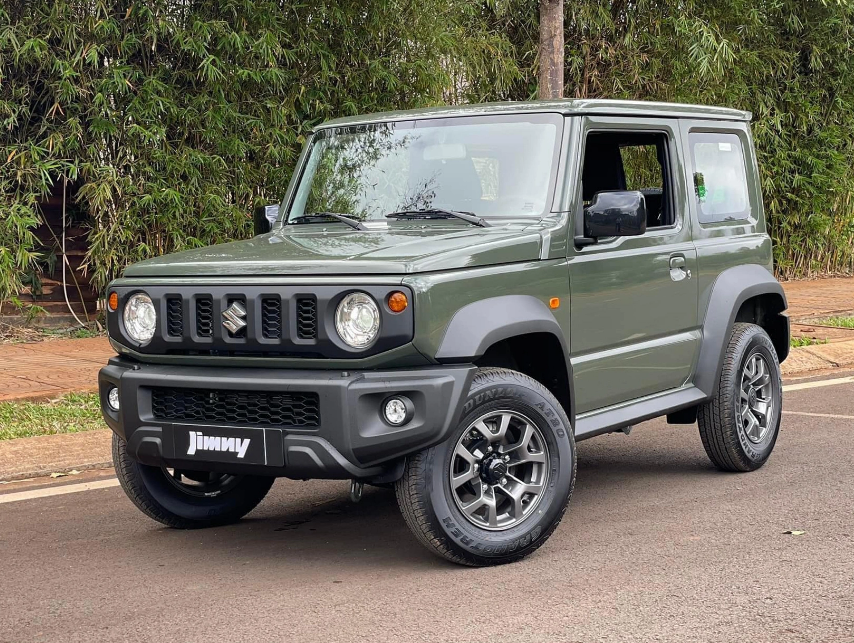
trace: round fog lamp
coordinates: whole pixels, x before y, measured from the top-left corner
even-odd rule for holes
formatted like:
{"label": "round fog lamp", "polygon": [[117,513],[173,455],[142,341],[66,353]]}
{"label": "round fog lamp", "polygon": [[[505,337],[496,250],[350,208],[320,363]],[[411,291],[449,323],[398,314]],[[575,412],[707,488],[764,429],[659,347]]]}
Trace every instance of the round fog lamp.
{"label": "round fog lamp", "polygon": [[116,387],[112,387],[108,392],[107,401],[109,406],[113,411],[117,411],[120,409],[119,392]]}
{"label": "round fog lamp", "polygon": [[386,400],[383,410],[384,418],[388,424],[395,426],[399,426],[404,424],[410,420],[413,414],[414,409],[412,404],[407,398],[399,397],[393,397]]}

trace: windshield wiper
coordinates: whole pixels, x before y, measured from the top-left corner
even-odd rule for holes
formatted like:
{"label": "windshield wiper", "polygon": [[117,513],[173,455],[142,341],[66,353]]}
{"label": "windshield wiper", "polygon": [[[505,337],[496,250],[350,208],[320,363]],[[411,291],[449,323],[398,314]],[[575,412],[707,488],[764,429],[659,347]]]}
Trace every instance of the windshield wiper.
{"label": "windshield wiper", "polygon": [[367,230],[368,228],[361,222],[348,216],[342,214],[331,212],[316,212],[302,215],[288,220],[288,224],[295,223],[310,223],[321,222],[330,218],[340,221],[357,230]]}
{"label": "windshield wiper", "polygon": [[457,218],[468,222],[480,227],[490,227],[491,225],[488,221],[469,212],[465,212],[436,208],[428,208],[424,209],[415,209],[403,210],[387,214],[386,218],[408,219],[427,218]]}

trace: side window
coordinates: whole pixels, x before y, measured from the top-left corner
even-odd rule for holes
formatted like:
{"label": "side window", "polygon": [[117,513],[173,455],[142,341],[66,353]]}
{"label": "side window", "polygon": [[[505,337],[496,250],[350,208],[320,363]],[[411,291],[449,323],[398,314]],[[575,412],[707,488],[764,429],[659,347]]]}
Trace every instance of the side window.
{"label": "side window", "polygon": [[743,150],[740,138],[736,134],[716,133],[689,133],[689,142],[694,170],[694,188],[699,220],[703,224],[750,219],[751,213]]}
{"label": "side window", "polygon": [[647,211],[647,229],[674,225],[675,219],[670,197],[670,174],[667,155],[667,136],[663,133],[629,132],[593,132],[587,135],[582,178],[583,203],[589,204],[597,192],[619,190],[637,190],[644,194]]}

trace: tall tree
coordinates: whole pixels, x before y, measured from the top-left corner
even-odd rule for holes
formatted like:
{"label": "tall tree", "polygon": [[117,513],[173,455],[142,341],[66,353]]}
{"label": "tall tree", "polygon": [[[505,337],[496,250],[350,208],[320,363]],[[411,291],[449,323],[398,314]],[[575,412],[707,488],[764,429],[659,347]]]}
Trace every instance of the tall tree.
{"label": "tall tree", "polygon": [[563,97],[564,77],[564,0],[540,0],[539,4],[540,18],[539,41],[539,99],[555,99]]}

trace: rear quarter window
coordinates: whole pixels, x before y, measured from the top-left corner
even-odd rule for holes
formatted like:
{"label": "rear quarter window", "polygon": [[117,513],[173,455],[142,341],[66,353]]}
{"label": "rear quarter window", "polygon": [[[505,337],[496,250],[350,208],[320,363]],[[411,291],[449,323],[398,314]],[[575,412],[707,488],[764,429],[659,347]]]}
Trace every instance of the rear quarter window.
{"label": "rear quarter window", "polygon": [[751,219],[751,210],[742,143],[738,135],[723,133],[689,133],[689,141],[694,171],[694,191],[697,204],[698,217],[701,224]]}

